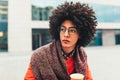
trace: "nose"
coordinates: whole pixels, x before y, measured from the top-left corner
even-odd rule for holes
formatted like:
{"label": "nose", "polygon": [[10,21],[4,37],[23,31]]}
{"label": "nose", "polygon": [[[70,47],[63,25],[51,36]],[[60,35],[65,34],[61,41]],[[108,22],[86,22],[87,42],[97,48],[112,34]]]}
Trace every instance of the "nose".
{"label": "nose", "polygon": [[69,33],[67,29],[64,34],[65,37],[68,37],[69,35]]}

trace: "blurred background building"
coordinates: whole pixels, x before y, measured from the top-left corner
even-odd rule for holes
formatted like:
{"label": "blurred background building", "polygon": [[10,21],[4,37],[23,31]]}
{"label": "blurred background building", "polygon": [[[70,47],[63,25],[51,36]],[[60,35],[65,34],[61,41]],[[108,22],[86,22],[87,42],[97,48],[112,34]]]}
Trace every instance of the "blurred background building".
{"label": "blurred background building", "polygon": [[7,35],[8,35],[7,31],[8,32],[7,30],[8,26],[8,20],[7,22],[8,18],[8,1],[2,1],[0,0],[0,52],[3,51],[7,51],[8,49],[8,43],[7,45],[8,41],[7,39],[8,39]]}
{"label": "blurred background building", "polygon": [[[50,42],[51,40],[49,32],[49,16],[50,16],[53,9],[56,8],[57,5],[65,2],[66,0],[0,0],[0,53],[3,52],[13,53],[20,52],[18,53],[30,52],[41,46],[46,44]],[[88,46],[107,46],[120,45],[120,5],[108,4],[103,4],[91,2],[88,2],[85,0],[86,2],[84,3],[87,3],[95,10],[98,22],[97,30],[95,36],[95,37]],[[72,0],[75,1],[81,1],[79,0]]]}

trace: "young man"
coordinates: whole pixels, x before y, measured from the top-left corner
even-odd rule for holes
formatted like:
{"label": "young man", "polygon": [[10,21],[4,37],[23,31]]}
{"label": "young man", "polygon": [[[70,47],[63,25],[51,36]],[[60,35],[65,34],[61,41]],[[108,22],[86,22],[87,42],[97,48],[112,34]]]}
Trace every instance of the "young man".
{"label": "young man", "polygon": [[58,6],[57,9],[54,10],[52,15],[50,18],[50,32],[52,36],[53,40],[52,42],[35,50],[31,58],[29,67],[26,73],[24,80],[70,80],[70,74],[75,73],[80,73],[84,75],[84,80],[93,80],[90,70],[88,66],[87,60],[87,56],[83,48],[84,47],[91,41],[94,36],[96,29],[97,22],[96,19],[95,14],[92,8],[85,4],[81,4],[80,2],[75,3],[71,2],[66,2],[63,4]]}

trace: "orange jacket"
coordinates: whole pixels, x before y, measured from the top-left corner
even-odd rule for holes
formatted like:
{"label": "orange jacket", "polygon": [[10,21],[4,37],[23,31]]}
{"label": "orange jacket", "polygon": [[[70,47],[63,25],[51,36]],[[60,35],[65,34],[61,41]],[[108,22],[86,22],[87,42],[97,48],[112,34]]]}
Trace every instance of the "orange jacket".
{"label": "orange jacket", "polygon": [[[28,68],[28,69],[24,78],[24,80],[36,80],[35,76],[34,75],[30,64]],[[66,60],[66,61],[68,73],[70,75],[74,69],[74,62],[72,57]],[[93,80],[91,74],[90,70],[87,64],[86,71],[86,80]]]}

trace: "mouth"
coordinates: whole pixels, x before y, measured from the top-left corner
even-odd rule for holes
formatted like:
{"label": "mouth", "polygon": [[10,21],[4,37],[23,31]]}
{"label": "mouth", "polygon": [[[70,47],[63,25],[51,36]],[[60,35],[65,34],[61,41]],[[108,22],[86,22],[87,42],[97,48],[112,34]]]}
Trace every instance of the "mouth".
{"label": "mouth", "polygon": [[62,42],[66,44],[70,42],[69,40],[62,40]]}

